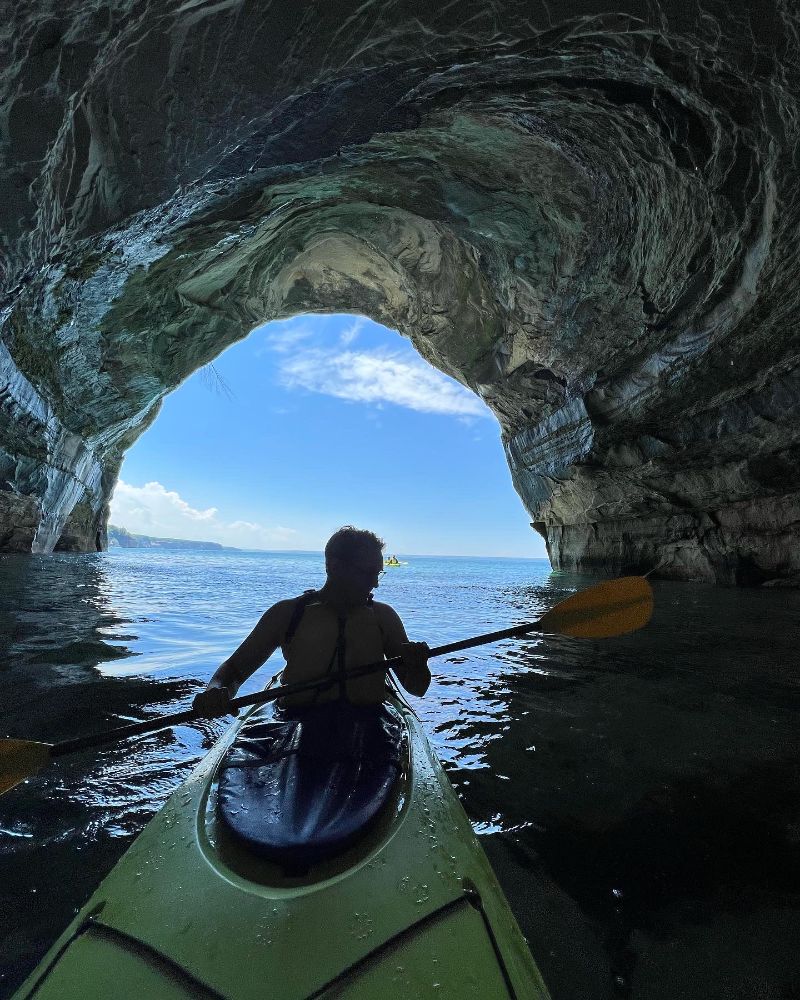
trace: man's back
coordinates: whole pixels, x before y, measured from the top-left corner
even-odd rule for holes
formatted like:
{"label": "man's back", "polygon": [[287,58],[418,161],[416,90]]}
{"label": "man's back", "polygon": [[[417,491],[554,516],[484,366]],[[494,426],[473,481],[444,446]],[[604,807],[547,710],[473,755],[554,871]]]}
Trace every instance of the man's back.
{"label": "man's back", "polygon": [[[306,605],[293,634],[283,649],[286,665],[283,674],[283,683],[294,683],[326,676],[337,677],[339,670],[340,619],[335,610],[320,600],[312,598]],[[349,610],[342,619],[343,663],[346,670],[383,660],[385,651],[385,638],[382,619],[385,606],[371,602]],[[382,670],[373,674],[345,681],[346,698],[355,704],[378,704],[384,699],[385,681]],[[339,698],[342,692],[339,682],[324,690],[297,695],[284,703],[288,705],[318,704]]]}

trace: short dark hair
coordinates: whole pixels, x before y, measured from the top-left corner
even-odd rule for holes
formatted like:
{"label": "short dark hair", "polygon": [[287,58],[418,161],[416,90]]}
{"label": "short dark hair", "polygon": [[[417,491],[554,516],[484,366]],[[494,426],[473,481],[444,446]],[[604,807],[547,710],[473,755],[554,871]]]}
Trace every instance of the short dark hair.
{"label": "short dark hair", "polygon": [[332,535],[326,544],[324,552],[326,563],[333,558],[349,562],[358,553],[367,550],[373,550],[377,556],[381,555],[385,542],[371,531],[360,529],[350,525],[345,525]]}

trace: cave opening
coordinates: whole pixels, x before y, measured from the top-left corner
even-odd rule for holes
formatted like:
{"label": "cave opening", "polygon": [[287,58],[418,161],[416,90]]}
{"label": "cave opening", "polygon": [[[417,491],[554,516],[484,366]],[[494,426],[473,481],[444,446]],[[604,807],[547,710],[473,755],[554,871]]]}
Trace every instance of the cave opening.
{"label": "cave opening", "polygon": [[391,547],[406,553],[544,558],[547,553],[512,485],[495,416],[479,397],[426,362],[405,337],[361,314],[303,314],[261,325],[192,375],[166,398],[159,416],[125,456],[111,504],[111,524],[134,534],[211,541],[238,548],[319,550],[330,533],[345,522],[374,526]]}

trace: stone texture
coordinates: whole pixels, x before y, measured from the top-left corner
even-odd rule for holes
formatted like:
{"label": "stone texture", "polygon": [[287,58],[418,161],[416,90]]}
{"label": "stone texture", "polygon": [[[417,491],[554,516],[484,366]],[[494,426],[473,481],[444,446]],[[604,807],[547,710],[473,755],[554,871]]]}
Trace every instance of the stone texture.
{"label": "stone texture", "polygon": [[88,549],[103,545],[106,507],[124,451],[155,416],[165,394],[260,322],[301,312],[358,311],[401,331],[426,359],[479,394],[497,414],[513,480],[556,566],[607,572],[655,568],[660,575],[735,583],[800,580],[800,492],[798,286],[798,106],[800,58],[797,10],[787,0],[618,3],[573,0],[559,7],[527,2],[273,4],[240,0],[67,0],[21,4],[0,2],[0,549]]}

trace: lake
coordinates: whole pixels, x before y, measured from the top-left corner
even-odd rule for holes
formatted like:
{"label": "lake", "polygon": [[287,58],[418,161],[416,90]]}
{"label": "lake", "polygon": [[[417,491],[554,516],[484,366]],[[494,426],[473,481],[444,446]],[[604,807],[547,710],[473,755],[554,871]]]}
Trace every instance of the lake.
{"label": "lake", "polygon": [[[435,679],[425,699],[411,699],[471,818],[555,1000],[607,998],[791,998],[800,996],[800,779],[798,632],[800,592],[788,590],[744,590],[655,582],[656,609],[650,626],[632,635],[598,642],[545,636],[509,641],[430,661]],[[271,603],[324,582],[321,554],[149,549],[119,549],[91,555],[0,556],[0,688],[4,735],[54,741],[183,708]],[[226,727],[216,719],[66,758],[0,799],[0,997],[10,995],[147,821]],[[404,556],[408,564],[387,569],[376,596],[397,608],[411,637],[436,645],[532,619],[595,579],[557,572],[540,560]],[[276,656],[242,690],[258,690],[281,665]]]}

